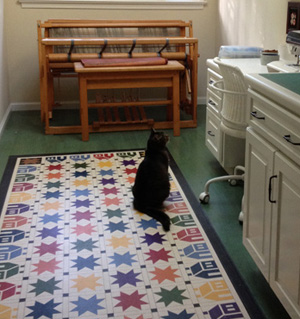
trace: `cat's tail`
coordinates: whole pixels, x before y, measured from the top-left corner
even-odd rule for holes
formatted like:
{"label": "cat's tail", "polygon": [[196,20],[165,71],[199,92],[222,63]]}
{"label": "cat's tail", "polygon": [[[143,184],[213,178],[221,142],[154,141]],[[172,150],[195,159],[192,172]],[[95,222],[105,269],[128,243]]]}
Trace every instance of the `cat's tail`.
{"label": "cat's tail", "polygon": [[151,217],[152,217],[161,223],[165,231],[169,231],[170,229],[171,222],[169,216],[162,210],[156,208],[150,207],[137,207],[137,205],[134,205],[135,209]]}

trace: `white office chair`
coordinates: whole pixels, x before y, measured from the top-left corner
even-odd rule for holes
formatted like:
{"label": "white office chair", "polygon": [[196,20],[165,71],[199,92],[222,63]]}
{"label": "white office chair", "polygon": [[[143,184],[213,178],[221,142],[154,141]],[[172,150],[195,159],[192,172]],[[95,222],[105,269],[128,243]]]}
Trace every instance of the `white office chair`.
{"label": "white office chair", "polygon": [[[244,153],[246,129],[247,125],[246,118],[246,105],[247,87],[244,80],[244,76],[239,68],[222,62],[219,58],[215,58],[214,61],[219,67],[223,79],[212,84],[214,89],[222,93],[223,97],[222,101],[222,105],[220,113],[221,117],[221,122],[220,126],[222,151],[222,161],[221,165],[227,162],[226,157],[233,158],[237,156],[241,162],[240,165],[236,165],[233,171],[233,175],[227,175],[211,179],[205,183],[205,191],[201,193],[199,197],[201,203],[209,203],[209,187],[212,183],[220,181],[230,181],[231,185],[235,185],[237,180],[244,180]],[[232,141],[240,141],[236,147],[231,143],[226,143],[226,136],[237,138]],[[241,222],[243,218],[243,210],[242,208],[239,218]],[[238,170],[242,172],[242,174],[238,174]]]}

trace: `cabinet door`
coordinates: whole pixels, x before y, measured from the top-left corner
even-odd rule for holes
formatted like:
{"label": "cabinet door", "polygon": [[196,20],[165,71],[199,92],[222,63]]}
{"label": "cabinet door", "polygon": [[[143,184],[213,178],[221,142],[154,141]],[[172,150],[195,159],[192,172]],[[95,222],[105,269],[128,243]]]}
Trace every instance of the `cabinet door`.
{"label": "cabinet door", "polygon": [[271,195],[275,201],[273,211],[272,243],[270,277],[270,285],[290,314],[292,318],[300,318],[300,167],[280,153],[276,153],[274,174],[276,177],[274,180],[274,195]]}
{"label": "cabinet door", "polygon": [[273,172],[274,155],[276,150],[268,143],[258,135],[253,132],[252,129],[248,128],[246,137],[245,182],[244,186],[245,191],[244,204],[243,243],[261,271],[267,280],[269,280],[271,225],[271,213],[272,205],[269,199],[269,193],[268,193],[270,178]]}

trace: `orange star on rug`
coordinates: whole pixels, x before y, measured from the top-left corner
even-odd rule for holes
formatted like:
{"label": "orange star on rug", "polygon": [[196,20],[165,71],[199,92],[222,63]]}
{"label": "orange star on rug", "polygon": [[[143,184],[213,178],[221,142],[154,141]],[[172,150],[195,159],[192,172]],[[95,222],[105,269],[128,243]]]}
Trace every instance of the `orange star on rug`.
{"label": "orange star on rug", "polygon": [[58,201],[51,203],[47,202],[43,205],[43,209],[46,211],[53,209],[53,210],[57,210],[61,207],[61,203]]}
{"label": "orange star on rug", "polygon": [[58,173],[50,173],[45,176],[47,179],[60,179],[63,175],[63,173],[62,175],[59,171]]}
{"label": "orange star on rug", "polygon": [[80,180],[76,179],[73,183],[73,185],[77,187],[82,186],[87,186],[91,183],[90,181],[86,179]]}
{"label": "orange star on rug", "polygon": [[151,279],[154,280],[158,280],[159,284],[163,282],[165,280],[169,280],[175,282],[176,277],[177,278],[180,278],[180,276],[175,274],[175,272],[179,269],[172,269],[169,265],[166,269],[162,269],[155,267],[155,271],[152,271],[150,272],[156,276]]}
{"label": "orange star on rug", "polygon": [[97,289],[95,288],[102,285],[96,282],[102,277],[96,277],[93,273],[91,276],[85,277],[78,275],[79,276],[75,279],[73,279],[71,280],[77,283],[71,287],[73,288],[77,288],[79,292],[80,291],[87,288],[88,289],[90,289],[94,291]]}

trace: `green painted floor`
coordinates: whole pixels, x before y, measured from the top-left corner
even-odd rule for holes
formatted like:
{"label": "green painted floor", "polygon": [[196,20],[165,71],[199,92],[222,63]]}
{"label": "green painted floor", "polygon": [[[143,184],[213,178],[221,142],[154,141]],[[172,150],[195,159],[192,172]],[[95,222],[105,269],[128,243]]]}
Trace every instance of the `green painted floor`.
{"label": "green painted floor", "polygon": [[[45,135],[38,111],[19,111],[11,113],[0,139],[0,178],[1,178],[10,155],[19,155],[61,153],[92,151],[129,149],[145,148],[149,132],[145,131],[90,134],[90,142],[82,142],[80,134],[60,135]],[[262,309],[267,319],[285,319],[289,317],[273,293],[243,246],[242,241],[242,227],[238,221],[243,191],[242,184],[232,187],[226,182],[220,182],[210,187],[210,204],[202,206],[222,241],[234,263],[249,287],[257,302]],[[168,148],[197,198],[202,190],[207,179],[224,174],[223,170],[205,146],[205,106],[200,106],[198,114],[199,124],[196,129],[181,129],[181,137],[174,137],[171,130],[167,131],[171,139]],[[67,111],[64,116],[69,116]]]}

